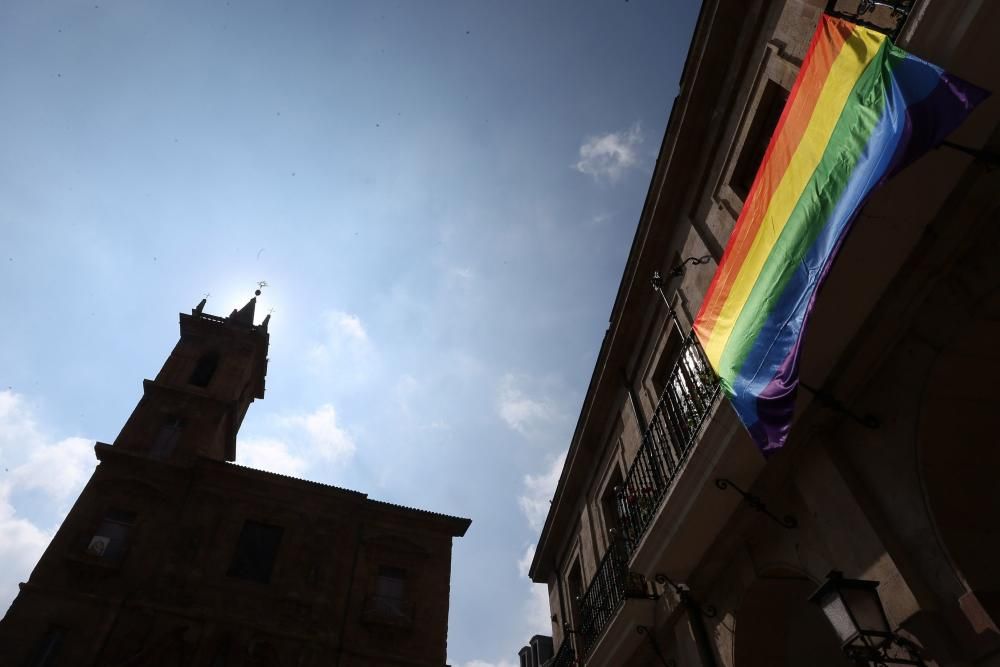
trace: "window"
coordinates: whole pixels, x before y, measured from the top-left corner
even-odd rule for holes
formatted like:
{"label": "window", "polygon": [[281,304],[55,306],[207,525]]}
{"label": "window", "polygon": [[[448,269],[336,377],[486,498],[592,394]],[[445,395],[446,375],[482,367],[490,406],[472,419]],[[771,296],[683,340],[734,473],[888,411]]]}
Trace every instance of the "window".
{"label": "window", "polygon": [[263,583],[269,582],[278,548],[283,532],[282,528],[252,521],[246,521],[241,532],[235,555],[227,574],[232,577]]}
{"label": "window", "polygon": [[128,544],[130,532],[136,518],[134,513],[119,510],[111,509],[105,515],[90,541],[87,548],[87,553],[107,561],[112,562],[120,560],[124,553]]}
{"label": "window", "polygon": [[218,352],[213,351],[205,354],[200,358],[189,380],[189,384],[204,388],[208,386],[216,370],[219,360],[219,356]]}
{"label": "window", "polygon": [[55,662],[65,637],[66,632],[66,628],[54,625],[49,627],[45,634],[37,643],[31,656],[26,664],[30,667],[49,667],[56,664]]}
{"label": "window", "polygon": [[[621,486],[623,482],[621,471],[616,465],[616,469],[608,482],[600,499],[602,515],[603,515],[605,528],[609,532],[613,530],[617,536],[621,536],[621,530],[616,489]],[[611,544],[611,536],[608,534],[608,543]]]}
{"label": "window", "polygon": [[151,446],[150,452],[151,458],[158,460],[165,460],[172,454],[178,442],[182,427],[181,420],[177,417],[173,416],[168,418],[159,428]]}
{"label": "window", "polygon": [[660,399],[667,385],[677,357],[677,338],[673,335],[675,331],[672,325],[668,335],[668,339],[662,349],[650,376],[650,380],[655,392],[654,403]]}
{"label": "window", "polygon": [[404,613],[404,603],[406,595],[406,581],[407,575],[406,571],[400,568],[387,566],[379,566],[375,587],[375,604],[379,611],[389,614],[400,615]]}
{"label": "window", "polygon": [[568,605],[571,612],[574,628],[580,628],[580,613],[582,598],[584,587],[582,574],[579,559],[576,559],[571,568],[567,577],[567,585],[569,597]]}
{"label": "window", "polygon": [[740,155],[730,178],[730,186],[740,198],[745,200],[756,176],[759,167],[762,162],[772,135],[775,130],[788,97],[789,92],[776,82],[768,80],[761,94],[753,119],[744,139]]}

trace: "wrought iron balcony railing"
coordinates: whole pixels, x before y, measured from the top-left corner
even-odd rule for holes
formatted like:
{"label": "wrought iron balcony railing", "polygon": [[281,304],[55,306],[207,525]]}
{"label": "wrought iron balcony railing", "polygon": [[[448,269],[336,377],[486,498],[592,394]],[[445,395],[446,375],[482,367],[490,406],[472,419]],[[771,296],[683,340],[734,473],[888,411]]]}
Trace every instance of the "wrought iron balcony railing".
{"label": "wrought iron balcony railing", "polygon": [[643,435],[641,445],[617,495],[618,510],[625,547],[629,556],[633,553],[696,441],[699,431],[719,392],[719,384],[693,332],[685,338],[665,383],[663,391],[650,422]]}
{"label": "wrought iron balcony railing", "polygon": [[577,663],[570,636],[565,635],[559,649],[551,660],[546,663],[546,667],[576,667]]}
{"label": "wrought iron balcony railing", "polygon": [[[645,577],[628,570],[628,562],[693,446],[705,420],[719,393],[718,381],[692,331],[684,340],[671,369],[650,423],[643,434],[641,445],[622,485],[617,490],[617,506],[622,534],[613,539],[586,590],[578,600],[576,649],[585,658],[627,598],[651,598]],[[555,667],[574,665],[576,658],[567,635],[551,664]]]}
{"label": "wrought iron balcony railing", "polygon": [[620,540],[613,540],[598,566],[597,571],[586,591],[580,598],[577,631],[578,643],[577,647],[583,655],[587,655],[626,598],[647,598],[649,594],[645,578],[638,574],[628,572],[628,557]]}

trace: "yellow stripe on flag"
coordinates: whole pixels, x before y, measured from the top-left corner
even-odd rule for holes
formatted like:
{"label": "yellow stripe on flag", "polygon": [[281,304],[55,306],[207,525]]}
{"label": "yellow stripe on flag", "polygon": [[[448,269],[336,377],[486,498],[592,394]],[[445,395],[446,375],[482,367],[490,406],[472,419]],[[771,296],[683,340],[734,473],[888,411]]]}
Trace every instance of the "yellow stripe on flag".
{"label": "yellow stripe on flag", "polygon": [[738,318],[770,254],[824,153],[831,136],[856,82],[878,51],[887,36],[858,26],[847,40],[830,70],[807,128],[764,214],[764,219],[739,270],[708,341],[704,341],[704,350],[713,366],[718,369],[723,352]]}

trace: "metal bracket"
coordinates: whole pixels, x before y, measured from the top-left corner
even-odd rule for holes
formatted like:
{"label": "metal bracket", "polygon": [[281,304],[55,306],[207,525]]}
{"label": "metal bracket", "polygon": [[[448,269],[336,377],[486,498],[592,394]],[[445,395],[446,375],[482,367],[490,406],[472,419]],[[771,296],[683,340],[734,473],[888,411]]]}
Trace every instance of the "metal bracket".
{"label": "metal bracket", "polygon": [[684,585],[679,585],[674,582],[666,575],[658,572],[654,577],[654,580],[661,585],[669,586],[678,596],[684,606],[697,612],[707,618],[713,618],[717,616],[717,609],[712,605],[707,605],[703,607],[696,602],[690,593],[690,589]]}
{"label": "metal bracket", "polygon": [[825,390],[814,387],[800,380],[798,385],[810,393],[811,393],[818,402],[825,407],[839,413],[849,417],[860,425],[873,430],[878,429],[880,425],[880,420],[873,415],[869,414],[859,416],[848,408],[839,400]]}
{"label": "metal bracket", "polygon": [[[839,0],[828,0],[824,13],[889,35],[891,39],[895,40],[901,31],[913,5],[913,0],[859,0],[857,8],[853,13],[836,9]],[[897,23],[893,29],[864,20],[863,16],[874,11],[878,6],[891,9],[891,18]]]}
{"label": "metal bracket", "polygon": [[798,526],[798,522],[795,516],[788,514],[780,518],[767,509],[766,504],[756,495],[743,490],[729,479],[725,478],[717,478],[714,483],[721,491],[731,487],[743,497],[743,502],[751,508],[766,515],[776,523],[787,529],[794,529]]}
{"label": "metal bracket", "polygon": [[[918,667],[926,667],[921,651],[919,646],[907,639],[894,634],[890,634],[888,645],[878,648],[869,645],[859,646],[850,646],[844,647],[844,654],[851,660],[857,664],[864,665],[870,665],[874,667],[888,667],[888,665],[910,665]],[[906,658],[889,656],[887,646],[901,647],[906,653]]]}

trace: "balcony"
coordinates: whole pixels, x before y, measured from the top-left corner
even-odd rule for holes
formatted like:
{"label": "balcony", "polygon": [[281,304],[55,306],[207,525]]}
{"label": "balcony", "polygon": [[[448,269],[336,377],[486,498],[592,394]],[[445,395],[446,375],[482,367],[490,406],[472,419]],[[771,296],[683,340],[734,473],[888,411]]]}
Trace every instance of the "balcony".
{"label": "balcony", "polygon": [[629,556],[634,552],[694,446],[703,424],[715,404],[720,391],[720,385],[692,331],[684,340],[679,355],[667,377],[664,389],[648,426],[643,434],[641,445],[617,495],[618,508],[625,545]]}
{"label": "balcony", "polygon": [[[575,643],[582,662],[591,665],[614,665],[617,656],[630,653],[639,639],[634,633],[605,632],[610,625],[635,626],[643,611],[624,604],[629,598],[650,598],[646,577],[662,572],[682,582],[722,523],[739,505],[734,494],[721,494],[712,482],[719,475],[749,486],[763,464],[759,453],[746,435],[728,402],[720,400],[720,385],[693,333],[686,337],[664,383],[664,389],[634,459],[616,495],[621,534],[609,547],[579,603]],[[688,520],[693,515],[699,516],[697,521]]]}
{"label": "balcony", "polygon": [[588,655],[600,638],[603,631],[611,623],[626,600],[630,598],[650,598],[645,578],[628,571],[628,555],[621,540],[617,540],[611,543],[586,591],[580,598],[577,619],[577,647],[584,656]]}
{"label": "balcony", "polygon": [[750,488],[764,466],[764,461],[729,402],[719,398],[723,392],[698,342],[692,332],[685,339],[664,384],[664,389],[635,457],[616,496],[619,518],[630,570],[650,578],[662,573],[678,581],[685,581],[709,545],[739,505],[739,495],[722,493],[714,483],[717,478],[726,478],[745,488]]}
{"label": "balcony", "polygon": [[577,664],[575,653],[572,646],[572,643],[567,635],[563,640],[557,652],[550,662],[546,663],[546,667],[575,667]]}

